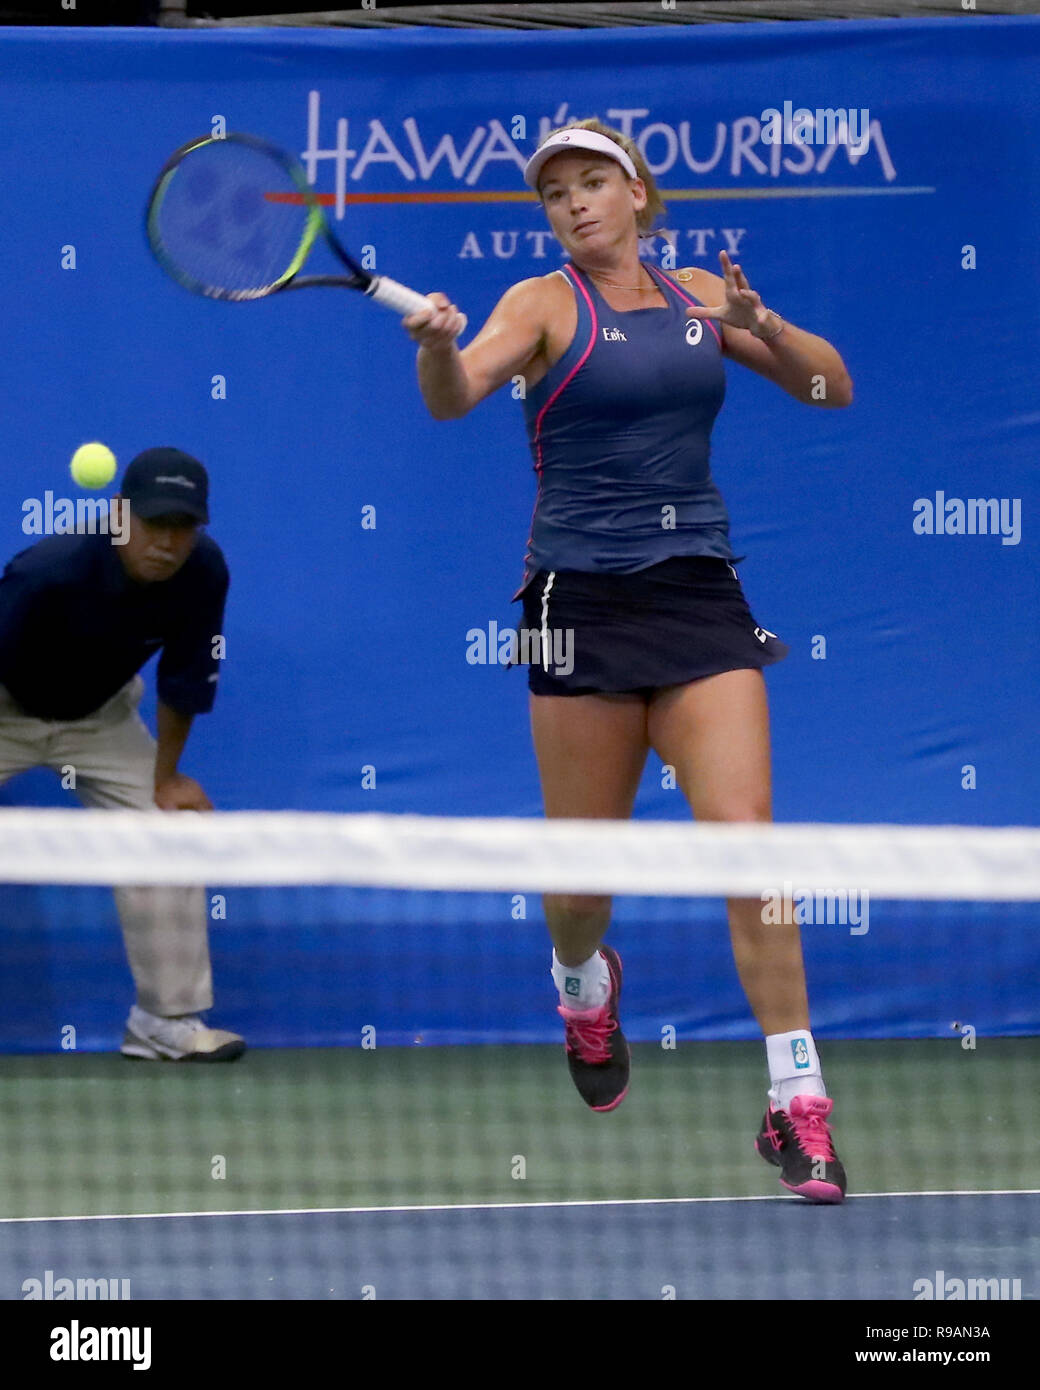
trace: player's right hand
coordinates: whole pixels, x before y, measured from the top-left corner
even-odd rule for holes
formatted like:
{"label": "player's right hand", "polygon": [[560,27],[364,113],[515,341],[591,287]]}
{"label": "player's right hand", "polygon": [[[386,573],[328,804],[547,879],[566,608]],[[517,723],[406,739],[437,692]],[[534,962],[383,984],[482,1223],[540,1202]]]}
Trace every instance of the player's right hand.
{"label": "player's right hand", "polygon": [[412,339],[424,348],[435,349],[450,347],[463,328],[464,317],[454,304],[442,292],[431,292],[428,297],[436,307],[431,314],[424,310],[404,318],[402,322]]}

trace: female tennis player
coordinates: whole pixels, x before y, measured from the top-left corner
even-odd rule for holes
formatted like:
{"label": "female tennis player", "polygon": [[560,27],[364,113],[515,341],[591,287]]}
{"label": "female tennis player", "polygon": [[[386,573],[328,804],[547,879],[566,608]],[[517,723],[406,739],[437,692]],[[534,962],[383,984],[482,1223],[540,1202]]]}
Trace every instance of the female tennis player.
{"label": "female tennis player", "polygon": [[[764,376],[803,403],[839,407],[852,402],[852,382],[836,349],[765,308],[740,267],[721,251],[722,278],[697,267],[664,274],[639,259],[639,241],[665,206],[635,142],[593,118],[549,132],[524,170],[568,259],[562,269],[512,285],[468,347],[455,346],[460,313],[443,293],[430,295],[437,311],[402,321],[419,347],[417,368],[423,398],[436,420],[459,418],[516,375],[526,382],[524,409],[539,488],[521,589],[526,627],[541,632],[541,660],[529,668],[531,721],[547,817],[630,818],[649,748],[671,766],[697,821],[768,822],[771,818],[770,740],[763,668],[787,655],[789,648],[752,618],[734,567],[727,512],[708,467],[711,429],[725,396],[724,356]],[[828,1129],[831,1110],[812,1033],[798,926],[764,921],[760,899],[728,900],[732,948],[743,989],[765,1037],[771,1087],[756,1147],[789,1189],[815,1202],[842,1202],[847,1182]],[[600,1112],[619,1106],[628,1088],[629,1050],[617,1018],[623,971],[617,953],[603,942],[611,911],[610,897],[548,894],[544,899],[571,1076],[587,1105]],[[574,633],[566,664],[556,634]]]}

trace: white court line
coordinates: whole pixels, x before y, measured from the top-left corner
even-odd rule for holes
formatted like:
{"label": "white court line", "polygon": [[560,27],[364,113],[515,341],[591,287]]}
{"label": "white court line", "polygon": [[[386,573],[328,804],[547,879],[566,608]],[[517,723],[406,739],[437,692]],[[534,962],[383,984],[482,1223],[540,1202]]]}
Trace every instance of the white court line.
{"label": "white court line", "polygon": [[[629,1199],[577,1199],[557,1202],[543,1201],[495,1203],[370,1206],[335,1208],[262,1209],[231,1211],[176,1212],[78,1215],[72,1216],[0,1218],[0,1224],[83,1221],[98,1221],[292,1215],[379,1214],[457,1211],[483,1211],[562,1208],[756,1202],[805,1202],[795,1194]],[[850,1194],[845,1202],[869,1198],[888,1198],[951,1196],[956,1197],[1011,1195],[1040,1195],[1040,1189],[988,1189],[914,1192],[871,1192]]]}

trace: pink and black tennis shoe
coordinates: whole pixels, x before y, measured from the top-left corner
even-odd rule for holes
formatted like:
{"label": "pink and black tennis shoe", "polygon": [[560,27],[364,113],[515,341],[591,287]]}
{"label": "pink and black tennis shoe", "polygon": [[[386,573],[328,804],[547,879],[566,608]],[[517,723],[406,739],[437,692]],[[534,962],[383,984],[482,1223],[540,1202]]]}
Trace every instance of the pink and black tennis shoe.
{"label": "pink and black tennis shoe", "polygon": [[628,1090],[630,1066],[629,1046],[619,1026],[618,1011],[622,980],[622,965],[617,953],[610,947],[602,946],[599,951],[608,964],[611,986],[607,1002],[596,1010],[576,1011],[559,1004],[558,1009],[566,1024],[565,1044],[570,1073],[580,1094],[588,1106],[598,1112],[610,1111],[620,1105]]}
{"label": "pink and black tennis shoe", "polygon": [[776,1108],[770,1103],[756,1142],[757,1152],[769,1163],[781,1169],[780,1182],[789,1190],[816,1203],[837,1204],[843,1202],[847,1187],[845,1169],[836,1154],[827,1121],[833,1107],[833,1099],[810,1095],[798,1095],[792,1098],[788,1111]]}

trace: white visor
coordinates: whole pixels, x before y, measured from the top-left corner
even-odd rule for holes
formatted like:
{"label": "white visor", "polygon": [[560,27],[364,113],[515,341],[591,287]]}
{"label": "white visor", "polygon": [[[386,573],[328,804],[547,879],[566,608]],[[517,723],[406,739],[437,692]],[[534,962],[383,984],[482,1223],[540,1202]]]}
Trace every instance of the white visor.
{"label": "white visor", "polygon": [[571,128],[551,136],[536,152],[527,163],[524,170],[524,178],[528,186],[537,190],[539,173],[547,160],[560,153],[576,149],[586,149],[612,158],[620,164],[630,178],[640,177],[629,155],[615,141],[597,132],[580,128]]}

